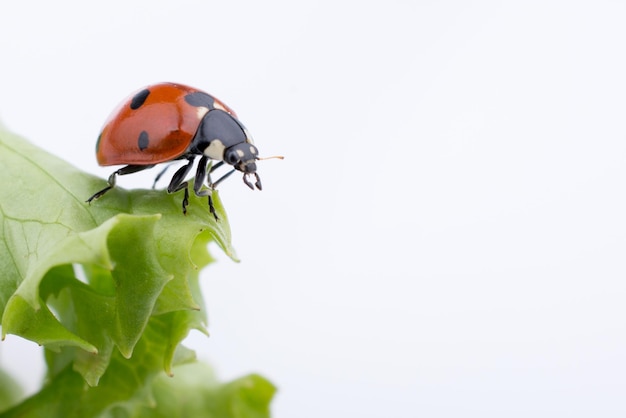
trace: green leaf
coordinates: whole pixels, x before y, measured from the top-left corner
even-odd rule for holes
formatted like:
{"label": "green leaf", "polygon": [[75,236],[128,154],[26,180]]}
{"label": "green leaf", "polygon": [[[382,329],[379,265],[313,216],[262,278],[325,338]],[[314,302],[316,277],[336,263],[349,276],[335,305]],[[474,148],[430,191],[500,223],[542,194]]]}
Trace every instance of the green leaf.
{"label": "green leaf", "polygon": [[21,387],[17,384],[11,376],[4,371],[0,370],[0,412],[4,411],[17,402],[22,395],[22,391]]}
{"label": "green leaf", "polygon": [[80,375],[67,366],[61,369],[39,393],[4,413],[0,413],[0,418],[27,417],[67,418],[104,417],[159,417],[264,418],[269,417],[269,404],[275,392],[274,385],[258,375],[252,375],[224,384],[218,383],[208,366],[195,361],[188,350],[180,348],[172,378],[157,370],[161,364],[161,358],[167,349],[167,342],[162,337],[169,326],[169,314],[152,317],[144,333],[135,348],[133,359],[127,360],[118,352],[113,354],[110,364],[97,387],[86,387]]}
{"label": "green leaf", "polygon": [[198,284],[198,271],[212,260],[206,249],[210,241],[216,242],[225,253],[235,260],[227,217],[217,193],[212,196],[220,219],[217,223],[208,210],[206,199],[191,196],[187,215],[183,216],[181,208],[182,193],[170,195],[161,190],[143,190],[127,191],[117,187],[89,206],[85,200],[105,185],[104,181],[84,173],[0,127],[0,164],[3,168],[3,184],[0,191],[0,308],[2,335],[15,334],[47,347],[48,380],[74,381],[74,370],[91,386],[97,386],[115,362],[130,358],[127,368],[138,361],[136,352],[138,343],[149,329],[158,325],[158,341],[150,343],[158,348],[158,361],[150,361],[146,376],[164,368],[170,374],[179,344],[192,328],[205,332],[206,315]]}
{"label": "green leaf", "polygon": [[189,417],[200,418],[265,418],[270,416],[269,404],[277,389],[272,384],[262,377],[254,374],[240,378],[232,382],[224,384],[218,383],[212,371],[206,364],[198,363],[176,366],[174,379],[159,375],[152,384],[152,393],[153,401],[149,404],[137,403],[134,408],[125,405],[125,414],[118,409],[110,411],[102,417],[155,418]]}

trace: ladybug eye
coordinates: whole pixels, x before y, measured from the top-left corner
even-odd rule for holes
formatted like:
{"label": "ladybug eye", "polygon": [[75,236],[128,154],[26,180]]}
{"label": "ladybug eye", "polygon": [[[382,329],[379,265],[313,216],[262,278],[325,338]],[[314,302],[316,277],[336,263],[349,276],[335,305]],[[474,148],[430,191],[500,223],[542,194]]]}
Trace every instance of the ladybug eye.
{"label": "ladybug eye", "polygon": [[239,162],[240,158],[238,154],[237,150],[232,150],[232,149],[225,152],[224,159],[225,162],[231,165],[235,165]]}

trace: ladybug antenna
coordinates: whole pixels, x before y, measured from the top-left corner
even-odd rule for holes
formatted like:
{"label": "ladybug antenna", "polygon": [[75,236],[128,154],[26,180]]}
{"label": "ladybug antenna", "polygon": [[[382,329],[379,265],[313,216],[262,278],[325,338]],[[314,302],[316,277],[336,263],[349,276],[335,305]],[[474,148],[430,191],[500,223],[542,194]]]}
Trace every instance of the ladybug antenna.
{"label": "ladybug antenna", "polygon": [[256,160],[262,160],[275,159],[279,159],[283,160],[284,158],[284,156],[282,156],[276,155],[278,156],[262,157],[257,157]]}

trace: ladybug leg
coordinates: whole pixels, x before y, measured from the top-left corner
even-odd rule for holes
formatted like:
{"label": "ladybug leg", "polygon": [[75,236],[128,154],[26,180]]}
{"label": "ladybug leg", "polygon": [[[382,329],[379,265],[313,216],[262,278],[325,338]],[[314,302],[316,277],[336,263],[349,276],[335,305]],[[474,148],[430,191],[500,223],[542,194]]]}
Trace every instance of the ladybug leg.
{"label": "ladybug leg", "polygon": [[152,189],[155,189],[156,184],[166,172],[169,168],[171,165],[172,164],[168,164],[158,173],[154,180],[152,187]]}
{"label": "ladybug leg", "polygon": [[184,197],[182,203],[183,214],[187,213],[186,207],[188,206],[189,201],[188,182],[184,180],[187,175],[191,169],[193,162],[193,157],[188,158],[188,163],[184,166],[178,169],[173,176],[171,181],[167,188],[168,193],[174,193],[184,188]]}
{"label": "ladybug leg", "polygon": [[[156,185],[156,184],[168,170],[174,163],[169,163],[158,173],[154,180],[152,187],[152,189],[155,189]],[[185,157],[181,157],[182,159],[187,158]]]}
{"label": "ladybug leg", "polygon": [[[217,222],[219,219],[214,207],[212,197],[212,193],[214,189],[213,185],[209,182],[209,189],[202,189],[203,185],[205,181],[209,175],[207,173],[208,157],[202,156],[198,164],[198,165],[194,182],[194,192],[198,197],[208,196],[208,201],[209,209],[215,218]],[[214,167],[212,167],[210,171],[212,171]]]}
{"label": "ladybug leg", "polygon": [[213,172],[224,164],[224,161],[220,161],[211,167],[207,176],[207,182],[209,186],[210,187],[214,189],[215,189],[218,183],[225,179],[229,176],[235,171],[234,169],[227,173],[221,177],[214,183],[212,181],[210,175]]}
{"label": "ladybug leg", "polygon": [[110,175],[108,179],[108,186],[91,196],[86,202],[90,204],[94,200],[99,198],[115,186],[117,175],[123,175],[130,174],[147,169],[151,168],[155,165],[128,165],[117,170]]}
{"label": "ladybug leg", "polygon": [[219,162],[212,166],[209,172],[210,173],[211,173],[220,167],[224,164],[224,161],[219,161]]}
{"label": "ladybug leg", "polygon": [[213,188],[217,187],[217,185],[234,173],[237,170],[233,169],[232,170],[228,172],[221,177],[216,181],[213,183],[210,182],[210,178],[209,181],[210,183]]}
{"label": "ladybug leg", "polygon": [[194,191],[197,196],[201,197],[210,194],[210,191],[206,190],[202,190],[202,187],[207,177],[207,171],[208,157],[202,156],[198,164],[194,181]]}

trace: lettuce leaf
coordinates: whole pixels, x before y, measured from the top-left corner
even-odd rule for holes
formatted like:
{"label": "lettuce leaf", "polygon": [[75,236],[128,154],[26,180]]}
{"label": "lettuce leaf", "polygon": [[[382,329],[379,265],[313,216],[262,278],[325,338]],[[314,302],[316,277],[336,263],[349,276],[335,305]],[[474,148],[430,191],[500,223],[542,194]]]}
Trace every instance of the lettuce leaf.
{"label": "lettuce leaf", "polygon": [[[36,416],[44,411],[46,416],[95,416],[117,408],[128,408],[125,403],[142,399],[153,406],[160,387],[178,384],[175,378],[169,381],[163,376],[172,374],[176,364],[193,362],[183,374],[206,373],[206,368],[193,360],[194,354],[179,344],[193,328],[206,334],[206,311],[199,289],[198,272],[213,260],[207,250],[208,242],[215,242],[232,260],[237,260],[232,244],[228,219],[217,193],[213,197],[219,221],[210,214],[206,200],[191,195],[187,215],[181,213],[182,192],[170,195],[161,190],[124,190],[117,187],[90,205],[84,201],[105,185],[104,181],[84,173],[8,131],[0,125],[0,164],[3,168],[4,179],[0,192],[0,307],[2,335],[15,334],[45,347],[48,369],[46,386],[37,394],[0,416]],[[223,393],[225,397],[233,397],[211,378],[198,388],[198,393]],[[252,379],[266,394],[271,384],[255,375],[243,379]],[[266,396],[263,406],[266,411],[271,397]],[[228,402],[225,398],[214,402]]]}

